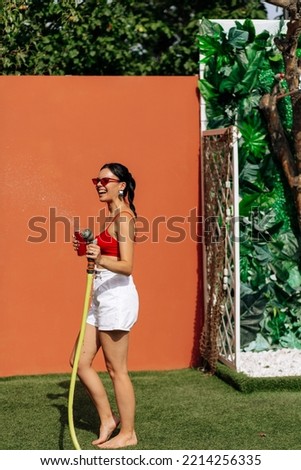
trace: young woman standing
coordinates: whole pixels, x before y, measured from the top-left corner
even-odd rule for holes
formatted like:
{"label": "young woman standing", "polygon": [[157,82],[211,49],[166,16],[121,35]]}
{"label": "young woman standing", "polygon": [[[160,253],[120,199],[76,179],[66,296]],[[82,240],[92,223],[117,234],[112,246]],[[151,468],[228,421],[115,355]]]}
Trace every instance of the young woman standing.
{"label": "young woman standing", "polygon": [[[91,306],[88,314],[85,334],[78,366],[78,376],[86,388],[97,410],[100,420],[99,437],[91,443],[101,448],[113,449],[136,445],[137,439],[135,428],[135,397],[132,383],[128,373],[128,356],[129,334],[132,327],[137,320],[139,303],[138,294],[132,276],[134,248],[136,210],[133,203],[135,187],[135,181],[126,167],[119,163],[109,163],[102,166],[98,176],[92,180],[96,188],[100,201],[106,204],[110,218],[110,223],[96,238],[97,242],[87,246],[87,257],[95,260],[95,271]],[[107,369],[112,381],[119,415],[113,413],[107,394],[98,374],[93,367],[93,360],[101,347]],[[120,432],[114,437],[110,438],[112,434],[120,424]],[[76,343],[70,360],[72,366],[76,347]],[[74,238],[73,246],[76,251],[79,244]]]}

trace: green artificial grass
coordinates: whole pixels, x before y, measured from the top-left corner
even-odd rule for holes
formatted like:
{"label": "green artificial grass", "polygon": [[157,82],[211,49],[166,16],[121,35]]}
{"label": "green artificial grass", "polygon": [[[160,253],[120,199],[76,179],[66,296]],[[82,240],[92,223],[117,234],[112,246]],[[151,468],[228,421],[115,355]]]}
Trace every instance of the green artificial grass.
{"label": "green artificial grass", "polygon": [[266,377],[250,377],[241,372],[237,372],[222,364],[218,364],[216,372],[216,375],[237,390],[247,393],[258,391],[296,391],[301,391],[301,376]]}
{"label": "green artificial grass", "polygon": [[[294,450],[301,448],[301,395],[299,390],[286,390],[277,386],[272,390],[253,389],[252,393],[242,393],[217,376],[207,375],[195,369],[186,369],[166,372],[139,372],[131,373],[137,399],[136,427],[139,443],[134,449],[139,450],[169,449],[188,450]],[[4,378],[0,380],[1,417],[0,424],[0,441],[2,450],[16,449],[69,450],[73,449],[72,441],[69,433],[67,412],[70,375],[53,375]],[[90,443],[97,435],[99,423],[93,406],[81,384],[77,382],[75,391],[74,410],[74,419],[77,438],[83,450],[95,449]],[[106,373],[100,373],[115,410],[111,381]]]}

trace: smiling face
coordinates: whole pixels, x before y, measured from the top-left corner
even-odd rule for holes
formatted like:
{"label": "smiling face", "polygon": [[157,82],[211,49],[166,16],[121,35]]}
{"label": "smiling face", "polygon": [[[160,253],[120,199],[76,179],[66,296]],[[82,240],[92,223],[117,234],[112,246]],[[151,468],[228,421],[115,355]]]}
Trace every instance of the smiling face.
{"label": "smiling face", "polygon": [[96,185],[96,189],[99,196],[100,201],[104,202],[108,202],[113,201],[118,198],[119,190],[124,189],[125,185],[125,182],[120,182],[118,178],[107,168],[103,168],[100,172],[98,178],[93,181]]}

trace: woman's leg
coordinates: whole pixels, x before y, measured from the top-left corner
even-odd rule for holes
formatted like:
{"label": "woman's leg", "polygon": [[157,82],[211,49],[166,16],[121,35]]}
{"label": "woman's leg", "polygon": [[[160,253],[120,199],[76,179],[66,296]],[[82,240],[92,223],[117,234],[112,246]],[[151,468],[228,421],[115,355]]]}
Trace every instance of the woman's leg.
{"label": "woman's leg", "polygon": [[129,333],[125,331],[100,331],[100,339],[107,368],[113,383],[115,395],[120,417],[121,428],[118,435],[99,447],[104,448],[117,448],[129,446],[138,444],[134,426],[135,414],[135,397],[132,383],[128,374],[127,362],[128,352]]}
{"label": "woman's leg", "polygon": [[[99,444],[105,442],[112,434],[119,422],[119,420],[113,413],[106,392],[98,374],[92,366],[92,362],[101,346],[98,329],[91,325],[87,324],[78,365],[78,376],[86,388],[97,410],[101,422],[100,427],[99,438],[92,442],[94,444]],[[73,366],[74,357],[76,348],[77,341],[71,356],[71,366]]]}

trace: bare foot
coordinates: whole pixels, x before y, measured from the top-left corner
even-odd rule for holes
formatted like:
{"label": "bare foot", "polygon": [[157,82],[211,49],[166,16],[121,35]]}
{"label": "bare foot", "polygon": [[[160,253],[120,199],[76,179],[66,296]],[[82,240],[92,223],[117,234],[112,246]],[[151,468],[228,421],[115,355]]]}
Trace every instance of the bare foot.
{"label": "bare foot", "polygon": [[115,416],[113,416],[113,420],[109,423],[101,424],[100,429],[99,438],[93,441],[92,440],[92,445],[98,445],[103,443],[110,439],[110,438],[112,434],[118,427],[120,423],[120,421],[119,417]]}
{"label": "bare foot", "polygon": [[130,435],[128,434],[124,434],[123,435],[122,430],[118,435],[106,442],[97,446],[101,449],[115,449],[122,448],[130,446],[134,446],[137,445],[137,438],[135,432],[131,433]]}

